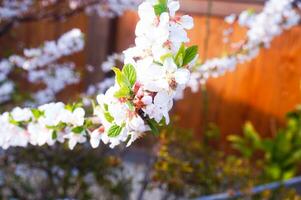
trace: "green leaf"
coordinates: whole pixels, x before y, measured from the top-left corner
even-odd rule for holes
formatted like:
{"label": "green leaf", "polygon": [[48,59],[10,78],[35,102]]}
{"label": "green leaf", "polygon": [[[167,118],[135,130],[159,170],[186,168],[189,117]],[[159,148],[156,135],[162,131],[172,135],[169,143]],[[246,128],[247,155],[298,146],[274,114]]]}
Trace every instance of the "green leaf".
{"label": "green leaf", "polygon": [[104,107],[105,111],[108,111],[108,104],[104,104]]}
{"label": "green leaf", "polygon": [[183,63],[183,59],[185,56],[185,47],[184,43],[182,43],[175,57],[175,61],[177,65],[181,67]]}
{"label": "green leaf", "polygon": [[73,106],[71,104],[67,104],[66,106],[65,104],[65,109],[70,111],[73,112]]}
{"label": "green leaf", "polygon": [[124,75],[128,80],[131,85],[132,88],[134,84],[135,84],[137,76],[136,73],[136,71],[133,65],[131,64],[127,64],[123,67],[122,72]]}
{"label": "green leaf", "polygon": [[115,91],[114,97],[119,98],[129,97],[130,93],[130,89],[127,87],[124,86],[122,87],[116,92]]}
{"label": "green leaf", "polygon": [[38,119],[42,116],[44,116],[44,111],[41,111],[37,109],[31,109],[31,111],[33,115],[35,118],[36,119]]}
{"label": "green leaf", "polygon": [[184,66],[190,63],[196,56],[198,52],[198,46],[194,45],[195,46],[192,46],[186,49],[185,51],[185,55],[183,59],[183,66]]}
{"label": "green leaf", "polygon": [[75,126],[72,130],[73,133],[79,134],[83,132],[84,131],[84,127],[80,126],[76,127]]}
{"label": "green leaf", "polygon": [[109,123],[112,123],[114,121],[114,117],[112,117],[112,116],[107,110],[105,113],[104,111],[104,116]]}
{"label": "green leaf", "polygon": [[13,115],[9,114],[9,123],[11,123],[12,124],[20,127],[21,126],[21,122],[16,121],[12,116]]}
{"label": "green leaf", "polygon": [[80,102],[76,102],[78,103],[69,104],[65,105],[65,109],[66,109],[72,112],[77,108],[81,107],[84,105]]}
{"label": "green leaf", "polygon": [[244,134],[246,139],[250,141],[250,142],[253,146],[251,147],[256,148],[260,148],[262,145],[261,139],[259,135],[256,131],[253,126],[250,122],[247,122],[244,126],[243,131],[244,129]]}
{"label": "green leaf", "polygon": [[51,129],[58,131],[59,131],[65,128],[66,127],[66,123],[60,122],[58,125],[54,126],[46,126],[46,128]]}
{"label": "green leaf", "polygon": [[165,59],[173,56],[173,54],[172,53],[168,53],[163,55],[160,57],[160,59],[163,63]]}
{"label": "green leaf", "polygon": [[89,129],[95,126],[94,125],[94,124],[92,120],[91,119],[87,119],[84,121],[84,125],[85,129]]}
{"label": "green leaf", "polygon": [[283,181],[293,178],[296,174],[296,169],[294,168],[291,169],[283,172],[282,179]]}
{"label": "green leaf", "polygon": [[167,2],[167,0],[159,0],[159,3],[155,5],[154,6],[154,10],[156,15],[161,15],[163,13],[168,11]]}
{"label": "green leaf", "polygon": [[177,58],[176,62],[177,66],[182,67],[183,65],[183,56],[184,58],[183,54],[179,54],[179,56]]}
{"label": "green leaf", "polygon": [[57,131],[55,129],[52,133],[52,138],[53,140],[57,139]]}
{"label": "green leaf", "polygon": [[111,69],[115,72],[116,78],[116,80],[118,84],[121,88],[124,87],[131,87],[131,85],[129,81],[125,75],[120,71],[121,70],[115,67],[114,67]]}
{"label": "green leaf", "polygon": [[163,64],[159,62],[155,61],[154,62],[153,60],[154,64],[160,65],[158,66],[163,66]]}
{"label": "green leaf", "polygon": [[108,136],[111,137],[116,137],[121,133],[122,129],[123,128],[117,125],[113,125],[112,128],[111,126],[108,132]]}
{"label": "green leaf", "polygon": [[265,168],[265,172],[268,176],[270,178],[273,180],[279,180],[279,179],[281,175],[281,170],[279,166],[275,164],[271,164],[273,165],[268,166]]}
{"label": "green leaf", "polygon": [[149,126],[152,132],[155,136],[158,136],[160,132],[159,133],[158,124],[154,119],[147,119],[147,123]]}
{"label": "green leaf", "polygon": [[104,110],[104,116],[108,122],[112,123],[114,121],[114,117],[112,116],[108,110],[108,104],[103,104]]}
{"label": "green leaf", "polygon": [[92,109],[95,110],[97,106],[96,105],[95,101],[92,99],[91,100]]}

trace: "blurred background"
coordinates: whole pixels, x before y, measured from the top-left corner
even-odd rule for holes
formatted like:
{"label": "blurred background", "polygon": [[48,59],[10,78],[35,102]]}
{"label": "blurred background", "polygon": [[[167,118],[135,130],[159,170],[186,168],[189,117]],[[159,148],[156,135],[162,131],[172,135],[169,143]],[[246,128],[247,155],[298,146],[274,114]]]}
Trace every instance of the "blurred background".
{"label": "blurred background", "polygon": [[[111,151],[102,145],[99,149],[93,150],[87,145],[77,146],[73,152],[64,146],[20,149],[10,149],[1,153],[0,184],[0,194],[3,199],[65,199],[167,199],[196,198],[201,196],[223,192],[235,194],[236,190],[246,191],[244,199],[300,199],[294,189],[278,188],[276,195],[273,191],[267,190],[253,197],[250,192],[253,186],[276,181],[287,180],[300,174],[301,145],[298,138],[301,134],[300,109],[296,108],[301,101],[301,36],[301,26],[295,26],[274,39],[270,48],[261,50],[258,56],[251,61],[238,65],[237,69],[217,78],[210,78],[198,93],[193,93],[188,89],[183,100],[177,101],[172,113],[174,119],[171,125],[162,131],[158,138],[149,135],[141,139],[131,148],[120,147]],[[59,1],[50,6],[36,8],[55,13],[53,17],[36,20],[29,17],[14,22],[9,26],[9,21],[0,21],[0,58],[6,58],[13,54],[22,55],[24,48],[39,47],[44,41],[57,39],[64,33],[73,28],[79,28],[84,34],[85,45],[84,50],[63,58],[59,61],[73,61],[80,74],[81,80],[78,84],[71,84],[57,94],[57,100],[71,102],[79,98],[89,85],[104,79],[107,74],[103,72],[100,67],[107,57],[115,52],[119,53],[134,44],[135,30],[138,17],[135,9],[127,10],[120,14],[108,17],[95,12],[84,12],[84,8],[62,17],[57,13],[63,13],[68,11],[67,1]],[[229,25],[223,19],[230,14],[238,14],[249,8],[259,13],[264,5],[264,0],[182,0],[180,13],[192,15],[196,26],[189,32],[190,43],[198,45],[201,60],[221,56],[232,50],[231,44],[245,39],[246,30],[236,23]],[[14,74],[13,78],[22,80],[17,90],[27,93],[36,90],[28,82]],[[6,109],[23,101],[17,98],[10,102],[4,102],[2,109]],[[224,32],[229,27],[233,30],[228,39],[231,43],[225,41]],[[288,152],[281,152],[288,147]]]}

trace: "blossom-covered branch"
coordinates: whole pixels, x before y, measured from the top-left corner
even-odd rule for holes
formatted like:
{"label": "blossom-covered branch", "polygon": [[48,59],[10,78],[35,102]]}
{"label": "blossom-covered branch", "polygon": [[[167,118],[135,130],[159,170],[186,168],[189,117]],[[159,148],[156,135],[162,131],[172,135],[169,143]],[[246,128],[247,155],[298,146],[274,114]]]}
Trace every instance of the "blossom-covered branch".
{"label": "blossom-covered branch", "polygon": [[54,100],[54,95],[61,90],[67,85],[75,83],[79,81],[77,73],[74,70],[74,64],[66,63],[62,65],[55,63],[56,61],[65,56],[67,56],[80,51],[83,49],[84,45],[83,33],[78,29],[74,29],[64,34],[56,41],[47,41],[39,48],[24,49],[24,56],[13,55],[6,59],[0,60],[0,103],[10,100],[11,95],[14,91],[15,82],[9,79],[9,75],[16,69],[18,69],[25,73],[27,78],[30,83],[42,83],[47,87],[34,95],[34,100],[36,100],[38,104],[45,103]]}
{"label": "blossom-covered branch", "polygon": [[265,4],[263,11],[257,14],[251,10],[247,10],[243,12],[237,17],[233,15],[228,16],[225,20],[227,23],[232,24],[237,20],[240,25],[247,28],[246,39],[241,44],[237,51],[234,52],[222,57],[212,58],[205,61],[197,66],[192,74],[193,80],[190,81],[205,83],[209,77],[217,77],[223,75],[225,72],[234,70],[238,64],[246,62],[256,57],[262,47],[269,48],[273,39],[283,33],[284,31],[289,29],[296,25],[300,22],[300,2],[293,0],[268,0]]}

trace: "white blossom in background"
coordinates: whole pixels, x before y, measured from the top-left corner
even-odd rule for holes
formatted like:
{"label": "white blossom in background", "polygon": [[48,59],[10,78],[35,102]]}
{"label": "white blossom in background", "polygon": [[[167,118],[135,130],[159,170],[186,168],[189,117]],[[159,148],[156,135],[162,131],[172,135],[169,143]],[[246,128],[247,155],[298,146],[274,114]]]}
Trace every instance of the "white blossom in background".
{"label": "white blossom in background", "polygon": [[106,73],[111,71],[113,67],[116,67],[118,62],[121,63],[125,62],[124,61],[124,57],[123,54],[117,53],[113,53],[113,54],[108,56],[106,61],[102,63],[101,67],[102,71]]}
{"label": "white blossom in background", "polygon": [[38,104],[38,105],[55,100],[55,95],[62,90],[68,85],[74,84],[79,82],[79,77],[75,70],[75,67],[73,63],[67,63],[59,64],[54,62],[65,56],[68,56],[83,50],[84,44],[83,33],[78,29],[72,29],[72,30],[64,34],[56,41],[47,41],[39,48],[24,49],[24,56],[13,55],[6,59],[0,60],[0,103],[2,103],[10,100],[15,88],[15,84],[13,80],[9,80],[8,76],[16,67],[22,69],[27,75],[28,81],[34,84],[40,83],[44,84],[44,88],[33,95],[34,104]]}
{"label": "white blossom in background", "polygon": [[[137,7],[142,1],[143,0],[107,0],[91,6],[89,6],[86,8],[86,12],[88,15],[95,14],[96,14],[101,17],[108,17],[112,18],[113,17],[120,16],[127,10],[135,10]],[[69,6],[70,5],[71,7],[75,7],[79,5],[79,3],[77,3],[81,0],[70,0]]]}
{"label": "white blossom in background", "polygon": [[22,15],[28,11],[33,2],[32,0],[21,0],[23,1],[17,0],[2,0],[2,2],[0,4],[0,22],[3,20],[7,20]]}
{"label": "white blossom in background", "polygon": [[5,60],[0,61],[0,104],[4,102],[9,100],[12,93],[13,93],[14,89],[14,83],[11,81],[7,79],[8,74],[10,73],[12,69],[12,65],[8,60],[4,59]]}
{"label": "white blossom in background", "polygon": [[14,83],[11,81],[6,81],[2,83],[0,83],[0,103],[6,102],[6,101],[10,100],[11,96],[14,91]]}
{"label": "white blossom in background", "polygon": [[13,66],[12,65],[8,60],[4,59],[1,61],[0,62],[0,82],[4,81],[6,80],[8,75],[11,71]]}
{"label": "white blossom in background", "polygon": [[41,104],[49,102],[55,100],[55,95],[64,89],[66,86],[78,83],[81,80],[77,72],[76,74],[75,68],[75,64],[73,63],[64,63],[62,64],[53,64],[49,66],[45,69],[39,70],[32,70],[28,72],[28,79],[31,83],[35,84],[42,83],[45,85],[45,88],[35,93],[33,96],[35,104]]}
{"label": "white blossom in background", "polygon": [[15,55],[10,57],[9,60],[17,66],[26,70],[30,70],[45,66],[59,59],[64,56],[67,56],[82,50],[84,46],[83,33],[78,29],[72,29],[72,30],[64,34],[56,41],[47,41],[43,44],[41,48],[25,49],[24,52],[24,57]]}
{"label": "white blossom in background", "polygon": [[103,93],[115,83],[115,78],[113,77],[109,77],[111,78],[106,78],[103,80],[99,82],[91,84],[92,85],[89,85],[85,94],[86,95],[90,96],[94,96],[100,93]]}
{"label": "white blossom in background", "polygon": [[[113,53],[113,54],[108,56],[106,61],[104,61],[101,65],[102,72],[106,73],[105,74],[105,78],[101,81],[94,83],[93,83],[88,86],[86,91],[84,95],[92,96],[96,96],[98,94],[103,93],[115,83],[115,78],[110,76],[107,76],[108,73],[112,72],[112,68],[124,63],[124,58],[123,54],[119,53]],[[95,70],[93,66],[90,71],[92,72]]]}

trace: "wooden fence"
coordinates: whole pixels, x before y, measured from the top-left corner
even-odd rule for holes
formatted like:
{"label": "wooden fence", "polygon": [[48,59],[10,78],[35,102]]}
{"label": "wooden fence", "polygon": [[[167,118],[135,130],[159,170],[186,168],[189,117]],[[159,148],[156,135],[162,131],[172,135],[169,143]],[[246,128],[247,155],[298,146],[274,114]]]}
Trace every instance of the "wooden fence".
{"label": "wooden fence", "polygon": [[[207,95],[200,93],[192,94],[188,89],[184,99],[176,103],[174,113],[180,117],[179,126],[195,129],[198,134],[203,131],[206,123],[214,121],[220,128],[224,137],[228,134],[240,133],[242,124],[249,119],[263,135],[271,135],[278,126],[283,124],[285,114],[301,102],[300,82],[301,78],[301,34],[301,27],[295,27],[274,40],[270,49],[263,49],[255,60],[241,65],[233,72],[229,72],[223,76],[215,79],[210,79],[206,85]],[[134,28],[138,19],[135,12],[127,12],[123,17],[117,20],[101,19],[95,16],[89,17],[82,15],[73,17],[65,22],[61,23],[43,22],[26,24],[22,25],[10,34],[0,39],[0,51],[1,55],[9,47],[16,48],[16,39],[23,42],[25,47],[34,47],[46,39],[54,39],[66,30],[77,27],[86,33],[87,39],[87,44],[85,52],[70,57],[83,69],[86,63],[99,66],[107,54],[115,51],[120,52],[134,43]],[[189,34],[192,43],[200,46],[200,55],[210,57],[220,56],[228,48],[222,41],[222,32],[227,26],[221,17],[231,11],[222,10],[221,14],[215,13],[210,19],[208,24],[205,9],[203,13],[198,13],[194,6],[187,6],[184,11],[193,13],[195,21],[195,28]],[[244,37],[245,31],[236,25],[231,40],[238,41]],[[74,89],[82,89],[86,83],[103,75],[95,74],[86,74],[85,81]],[[260,9],[258,5],[254,3],[255,9]],[[236,13],[243,7],[238,7]],[[193,0],[188,0],[193,5]]]}

